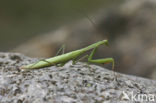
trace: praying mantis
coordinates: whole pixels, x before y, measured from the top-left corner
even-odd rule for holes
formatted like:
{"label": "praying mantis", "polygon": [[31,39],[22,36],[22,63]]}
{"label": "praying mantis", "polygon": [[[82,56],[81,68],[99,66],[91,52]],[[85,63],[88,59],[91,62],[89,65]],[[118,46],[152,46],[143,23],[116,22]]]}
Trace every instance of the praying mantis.
{"label": "praying mantis", "polygon": [[98,47],[103,44],[107,46],[108,44],[108,40],[101,40],[103,41],[99,41],[84,48],[77,50],[67,53],[60,55],[50,58],[43,60],[38,61],[38,62],[22,66],[21,69],[24,70],[29,70],[42,68],[50,66],[53,66],[59,64],[62,66],[64,66],[68,61],[72,60],[74,65],[74,63],[75,63],[78,57],[90,50],[92,50],[90,55],[88,56],[87,54],[86,57],[88,57],[88,63],[97,63],[99,64],[112,63],[112,68],[114,71],[114,59],[112,58],[95,59],[93,59],[93,57]]}

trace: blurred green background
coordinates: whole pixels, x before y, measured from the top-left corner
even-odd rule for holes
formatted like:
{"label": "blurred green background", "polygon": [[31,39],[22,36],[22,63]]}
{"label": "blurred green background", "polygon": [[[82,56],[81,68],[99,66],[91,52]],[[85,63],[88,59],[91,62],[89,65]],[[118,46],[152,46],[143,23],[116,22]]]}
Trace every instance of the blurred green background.
{"label": "blurred green background", "polygon": [[0,1],[0,51],[7,51],[24,42],[34,36],[43,34],[56,28],[67,23],[70,23],[75,20],[83,17],[77,11],[77,10],[84,11],[87,13],[92,12],[95,10],[99,9],[101,7],[106,7],[113,4],[114,4],[120,1],[108,0],[58,0],[9,0],[1,1],[3,0]]}

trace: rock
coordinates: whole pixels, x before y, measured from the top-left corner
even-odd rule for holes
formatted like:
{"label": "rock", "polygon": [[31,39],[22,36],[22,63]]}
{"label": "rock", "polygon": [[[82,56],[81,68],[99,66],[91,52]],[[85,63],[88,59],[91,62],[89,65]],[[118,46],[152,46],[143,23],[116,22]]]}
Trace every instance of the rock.
{"label": "rock", "polygon": [[[20,54],[16,53],[0,53],[0,103],[96,103],[134,103],[138,101],[137,103],[148,103],[156,99],[150,99],[152,95],[156,96],[156,81],[133,76],[126,75],[118,73],[115,73],[111,71],[96,65],[89,65],[89,66],[85,63],[78,63],[74,65],[70,62],[66,63],[66,65],[62,67],[58,67],[54,66],[34,70],[26,71],[21,71],[19,68],[23,65],[29,64],[30,63],[35,62],[40,59],[34,58],[30,58]],[[143,98],[143,101],[139,101],[138,96],[140,95],[147,95],[147,98]],[[117,77],[117,81],[115,81],[114,77]],[[132,98],[132,95],[138,95],[136,96]],[[154,101],[150,103],[155,103]]]}

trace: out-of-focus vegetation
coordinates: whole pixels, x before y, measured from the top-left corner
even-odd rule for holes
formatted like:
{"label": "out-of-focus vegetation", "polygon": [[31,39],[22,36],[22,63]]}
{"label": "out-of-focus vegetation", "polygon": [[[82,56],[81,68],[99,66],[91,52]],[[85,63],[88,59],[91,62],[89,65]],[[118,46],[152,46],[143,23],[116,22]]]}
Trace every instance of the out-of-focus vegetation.
{"label": "out-of-focus vegetation", "polygon": [[112,0],[81,0],[50,0],[46,1],[40,0],[7,0],[5,1],[0,1],[0,51],[5,51],[15,47],[17,45],[18,45],[26,40],[29,40],[32,36],[36,35],[43,34],[56,28],[63,24],[68,23],[70,23],[77,18],[83,17],[76,11],[78,10],[87,12],[91,12],[101,7],[106,7],[109,5],[116,3]]}

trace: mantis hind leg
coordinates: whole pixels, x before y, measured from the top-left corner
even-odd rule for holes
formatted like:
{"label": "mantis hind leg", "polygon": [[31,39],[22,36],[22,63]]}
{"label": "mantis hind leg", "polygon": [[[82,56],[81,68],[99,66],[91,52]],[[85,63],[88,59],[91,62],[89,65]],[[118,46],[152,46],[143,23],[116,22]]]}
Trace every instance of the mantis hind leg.
{"label": "mantis hind leg", "polygon": [[[52,63],[51,63],[44,59],[41,60],[36,63],[32,65],[32,67],[36,65],[38,62],[42,61],[49,64],[49,65],[60,66],[64,66],[65,64],[66,63],[57,64],[59,65]],[[57,53],[56,52],[56,56],[60,54],[61,50],[63,55],[65,50],[65,45],[62,45],[59,49]]]}
{"label": "mantis hind leg", "polygon": [[113,58],[109,58],[99,59],[92,59],[94,54],[95,54],[95,53],[97,49],[97,47],[93,49],[88,59],[89,64],[90,63],[94,63],[103,64],[112,63],[112,69],[114,72],[114,59]]}
{"label": "mantis hind leg", "polygon": [[63,44],[59,49],[56,54],[57,57],[60,53],[62,50],[62,54],[66,53],[65,52],[65,45]]}
{"label": "mantis hind leg", "polygon": [[42,61],[50,65],[56,65],[52,63],[49,63],[51,62],[44,60],[46,59],[41,59],[43,60],[40,60],[37,62],[31,65],[30,68],[32,68],[38,63],[41,61]]}

